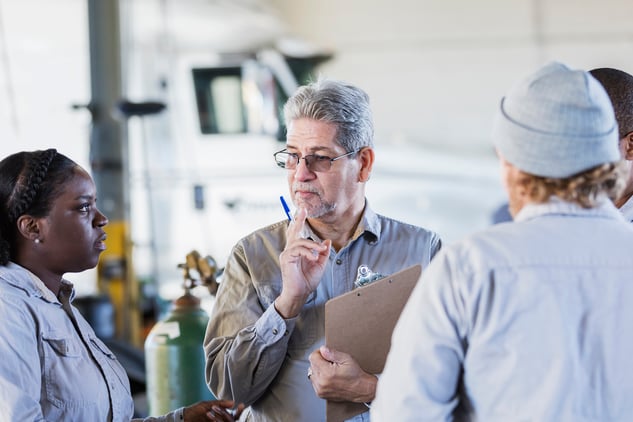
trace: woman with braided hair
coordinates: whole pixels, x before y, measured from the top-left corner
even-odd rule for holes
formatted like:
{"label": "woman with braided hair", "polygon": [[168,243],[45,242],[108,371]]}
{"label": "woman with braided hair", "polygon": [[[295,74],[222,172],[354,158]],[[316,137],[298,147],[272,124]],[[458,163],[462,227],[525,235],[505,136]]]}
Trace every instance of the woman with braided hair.
{"label": "woman with braided hair", "polygon": [[[71,303],[75,295],[73,285],[62,277],[65,273],[82,271],[95,267],[105,246],[107,218],[97,208],[94,182],[86,171],[74,162],[54,149],[44,151],[20,152],[0,160],[0,322],[0,419],[15,421],[129,421],[134,413],[127,375],[113,354],[96,336],[91,327]],[[230,421],[234,418],[227,410],[235,404],[230,401],[204,401],[147,421],[205,420]]]}

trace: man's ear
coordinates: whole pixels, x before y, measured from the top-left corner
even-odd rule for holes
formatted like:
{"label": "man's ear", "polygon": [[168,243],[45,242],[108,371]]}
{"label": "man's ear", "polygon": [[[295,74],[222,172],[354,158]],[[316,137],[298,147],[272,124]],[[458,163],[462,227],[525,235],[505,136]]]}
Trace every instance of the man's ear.
{"label": "man's ear", "polygon": [[629,161],[633,161],[633,132],[628,132],[625,136],[621,141],[621,149],[623,156],[623,158]]}
{"label": "man's ear", "polygon": [[40,238],[41,234],[40,229],[40,219],[33,217],[29,215],[23,215],[18,218],[17,223],[18,232],[26,239],[33,241]]}
{"label": "man's ear", "polygon": [[358,152],[361,165],[359,176],[359,182],[365,182],[369,180],[373,166],[375,156],[373,148],[369,147],[365,147]]}

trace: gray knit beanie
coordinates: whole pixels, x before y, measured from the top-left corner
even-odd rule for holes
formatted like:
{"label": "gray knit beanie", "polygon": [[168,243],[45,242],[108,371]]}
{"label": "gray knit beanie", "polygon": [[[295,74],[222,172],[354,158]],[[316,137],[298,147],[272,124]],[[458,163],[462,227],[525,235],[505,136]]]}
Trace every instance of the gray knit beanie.
{"label": "gray knit beanie", "polygon": [[553,62],[545,66],[512,88],[502,100],[494,122],[492,138],[495,146],[503,158],[522,171],[538,176],[556,178],[566,178],[601,164],[620,160],[618,129],[610,99],[601,84],[586,71],[573,70],[560,63]]}

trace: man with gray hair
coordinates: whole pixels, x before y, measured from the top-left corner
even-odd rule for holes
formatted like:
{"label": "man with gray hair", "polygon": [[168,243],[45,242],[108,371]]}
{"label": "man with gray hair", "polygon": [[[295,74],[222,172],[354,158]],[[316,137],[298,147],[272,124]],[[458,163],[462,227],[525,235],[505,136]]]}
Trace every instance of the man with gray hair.
{"label": "man with gray hair", "polygon": [[[415,264],[426,266],[442,244],[436,233],[379,215],[371,209],[365,197],[365,186],[370,177],[375,156],[373,146],[373,123],[368,95],[359,88],[342,82],[322,79],[298,89],[285,105],[284,112],[288,129],[286,147],[274,154],[275,164],[285,171],[292,201],[298,211],[291,220],[280,221],[254,232],[238,242],[227,262],[205,338],[206,374],[208,385],[217,397],[228,398],[247,404],[246,419],[257,421],[325,421],[325,400],[348,401],[368,404],[374,398],[377,376],[364,372],[350,355],[324,347],[324,306],[326,301],[353,289],[358,267],[364,264],[379,274],[391,274]],[[369,420],[366,412],[357,416],[355,420]]]}
{"label": "man with gray hair", "polygon": [[372,422],[391,421],[396,409],[399,421],[627,421],[633,414],[633,339],[629,335],[633,330],[633,285],[630,278],[633,273],[633,228],[611,202],[621,194],[624,185],[623,168],[618,147],[618,126],[606,91],[588,72],[571,69],[561,63],[550,63],[522,80],[500,101],[492,137],[501,163],[501,173],[514,221],[491,227],[443,249],[423,273],[399,319],[392,338],[392,344],[371,411]]}

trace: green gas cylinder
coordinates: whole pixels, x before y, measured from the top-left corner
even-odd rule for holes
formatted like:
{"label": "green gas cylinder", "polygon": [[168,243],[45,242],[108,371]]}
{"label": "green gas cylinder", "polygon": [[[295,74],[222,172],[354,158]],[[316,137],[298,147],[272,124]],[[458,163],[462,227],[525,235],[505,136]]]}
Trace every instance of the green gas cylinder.
{"label": "green gas cylinder", "polygon": [[162,415],[183,406],[187,406],[202,400],[211,400],[215,398],[208,388],[205,381],[205,359],[203,347],[203,341],[207,324],[209,319],[207,313],[200,308],[200,299],[187,292],[182,296],[175,300],[171,310],[164,320],[160,321],[150,330],[144,346],[146,365],[147,397],[150,415],[155,416]]}
{"label": "green gas cylinder", "polygon": [[[147,398],[150,416],[157,416],[165,414],[180,407],[187,406],[203,400],[211,400],[215,399],[205,383],[205,361],[203,342],[209,317],[200,306],[200,299],[191,294],[191,290],[198,285],[206,285],[213,296],[218,286],[216,279],[217,265],[211,256],[202,257],[195,249],[186,256],[186,263],[177,265],[184,270],[184,295],[173,301],[171,309],[167,316],[152,327],[145,341],[144,348],[146,367]],[[194,277],[193,274],[197,274],[199,278]]]}

